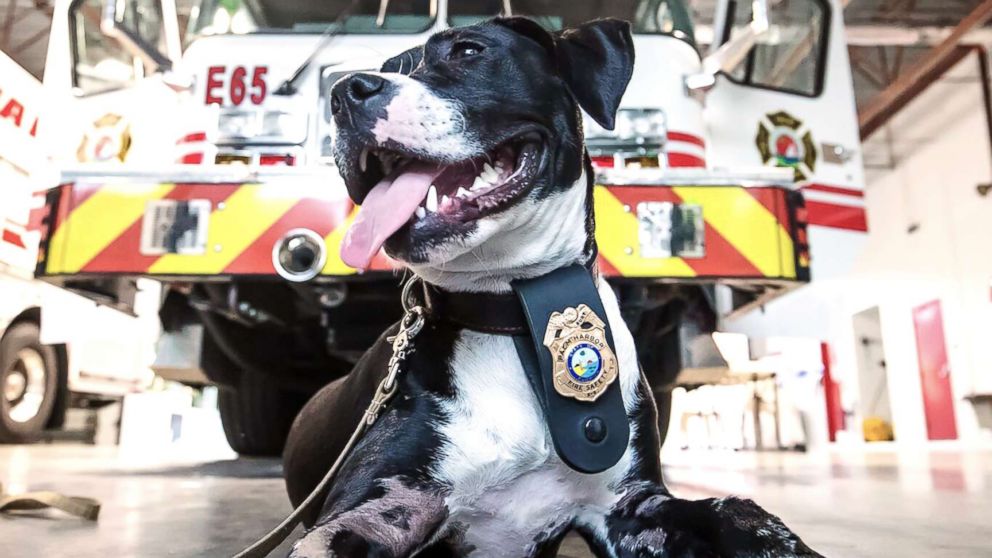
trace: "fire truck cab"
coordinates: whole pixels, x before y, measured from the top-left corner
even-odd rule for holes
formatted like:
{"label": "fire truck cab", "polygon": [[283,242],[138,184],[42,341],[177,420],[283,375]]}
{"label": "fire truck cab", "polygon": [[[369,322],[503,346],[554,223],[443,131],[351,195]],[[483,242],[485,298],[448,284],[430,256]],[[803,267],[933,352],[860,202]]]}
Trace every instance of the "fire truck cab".
{"label": "fire truck cab", "polygon": [[[670,390],[683,370],[716,366],[722,361],[710,335],[728,315],[744,313],[809,281],[819,259],[832,260],[819,246],[843,251],[856,225],[836,236],[831,224],[856,222],[863,183],[852,88],[839,0],[719,1],[710,27],[697,29],[683,0],[632,0],[575,3],[562,0],[449,1],[445,0],[204,0],[178,8],[173,0],[58,0],[53,31],[45,82],[77,100],[64,118],[89,132],[79,149],[80,166],[63,169],[60,187],[51,191],[39,275],[50,282],[99,285],[118,278],[149,277],[165,283],[157,372],[170,378],[221,386],[220,409],[230,445],[243,453],[277,453],[296,411],[317,387],[346,373],[361,353],[399,313],[398,282],[385,255],[361,276],[338,258],[338,246],[354,212],[332,162],[333,128],[327,93],[334,82],[352,71],[377,69],[385,59],[425,41],[434,32],[500,15],[527,15],[554,31],[600,17],[620,17],[632,23],[638,61],[613,131],[585,119],[587,141],[598,174],[595,198],[601,270],[617,291],[666,421]],[[805,203],[803,193],[828,197],[817,205]]]}

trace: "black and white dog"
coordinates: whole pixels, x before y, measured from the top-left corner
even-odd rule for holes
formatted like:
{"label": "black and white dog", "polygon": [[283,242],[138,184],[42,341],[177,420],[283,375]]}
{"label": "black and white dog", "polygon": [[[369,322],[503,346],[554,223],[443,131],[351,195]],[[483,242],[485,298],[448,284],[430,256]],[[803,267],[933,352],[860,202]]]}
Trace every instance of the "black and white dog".
{"label": "black and white dog", "polygon": [[[443,291],[507,293],[512,280],[534,277],[594,257],[593,176],[584,149],[579,107],[609,128],[634,67],[634,51],[628,23],[605,19],[553,35],[526,18],[502,18],[439,33],[423,45],[386,62],[381,73],[357,73],[340,80],[332,90],[332,111],[337,125],[336,160],[351,197],[363,207],[341,251],[350,265],[365,268],[382,246],[434,288]],[[599,474],[583,474],[565,466],[554,450],[542,410],[528,382],[510,337],[432,317],[417,337],[394,400],[346,460],[318,516],[305,519],[309,531],[296,544],[291,556],[470,556],[553,557],[568,530],[580,532],[597,556],[817,556],[794,533],[751,501],[733,498],[688,501],[672,497],[662,482],[656,412],[649,388],[640,372],[635,348],[611,288],[600,278],[599,291],[613,332],[623,401],[630,424],[629,446],[617,465]],[[294,425],[285,452],[285,473],[291,501],[298,505],[316,485],[341,451],[387,368],[395,325],[371,348],[348,377],[325,387],[307,404]]]}

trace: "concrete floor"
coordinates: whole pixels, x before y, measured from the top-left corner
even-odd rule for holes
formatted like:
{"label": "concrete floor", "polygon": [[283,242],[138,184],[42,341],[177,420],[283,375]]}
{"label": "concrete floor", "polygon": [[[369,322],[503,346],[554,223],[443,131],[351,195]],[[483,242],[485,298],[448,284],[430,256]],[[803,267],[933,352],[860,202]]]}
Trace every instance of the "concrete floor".
{"label": "concrete floor", "polygon": [[[896,453],[890,449],[854,450],[813,456],[781,453],[666,452],[667,475],[673,491],[684,497],[696,498],[733,493],[750,497],[781,517],[813,547],[829,557],[893,556],[962,557],[992,556],[992,452],[964,452],[950,449]],[[50,512],[28,516],[0,515],[0,555],[6,558],[71,556],[81,557],[229,556],[277,523],[289,510],[277,461],[245,459],[213,461],[173,455],[124,455],[115,448],[61,444],[42,446],[0,446],[0,480],[8,493],[47,489],[99,498],[104,505],[99,521],[93,523]],[[580,540],[568,540],[562,554],[575,558],[590,556]]]}

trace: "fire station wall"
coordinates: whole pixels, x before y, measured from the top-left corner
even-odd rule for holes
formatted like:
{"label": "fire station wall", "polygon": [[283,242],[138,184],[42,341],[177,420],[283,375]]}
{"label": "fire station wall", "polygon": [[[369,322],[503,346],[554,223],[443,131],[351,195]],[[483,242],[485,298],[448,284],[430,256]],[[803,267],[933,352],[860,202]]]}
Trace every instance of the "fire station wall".
{"label": "fire station wall", "polygon": [[963,398],[974,393],[992,393],[992,343],[988,342],[992,325],[992,250],[988,247],[992,234],[992,195],[981,196],[976,186],[989,183],[992,159],[976,57],[967,57],[942,79],[932,85],[864,145],[864,152],[869,162],[866,201],[871,234],[853,275],[879,303],[896,422],[910,420],[913,438],[926,439],[912,309],[933,299],[941,302],[958,431],[961,440],[989,439],[989,431],[980,431],[974,407]]}
{"label": "fire station wall", "polygon": [[[814,247],[814,283],[767,305],[765,309],[725,324],[728,330],[748,333],[753,337],[780,335],[815,337],[830,343],[833,378],[841,383],[843,408],[850,413],[842,439],[861,440],[860,398],[871,394],[859,394],[854,314],[878,307],[896,443],[913,445],[928,440],[912,310],[935,299],[941,302],[959,440],[969,445],[992,443],[988,424],[980,425],[973,405],[963,398],[974,393],[992,394],[992,272],[992,193],[982,197],[975,186],[990,182],[990,147],[975,59],[967,58],[945,78],[932,85],[863,146],[867,167],[866,207],[870,232],[860,239],[846,232],[815,228],[810,240]],[[849,265],[816,265],[815,258],[836,258],[841,263],[854,253]]]}

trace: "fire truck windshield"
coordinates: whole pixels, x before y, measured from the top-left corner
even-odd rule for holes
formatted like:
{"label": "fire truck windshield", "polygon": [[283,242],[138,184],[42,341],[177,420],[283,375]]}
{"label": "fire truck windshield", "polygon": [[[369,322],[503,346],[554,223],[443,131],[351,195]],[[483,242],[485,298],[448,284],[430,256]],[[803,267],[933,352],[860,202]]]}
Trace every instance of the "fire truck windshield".
{"label": "fire truck windshield", "polygon": [[[435,21],[434,0],[324,0],[317,2],[310,0],[203,0],[190,18],[189,37],[223,34],[270,33],[293,33],[316,34],[326,33],[330,25],[334,34],[408,34],[424,32],[431,27]],[[340,24],[334,24],[340,17]]]}
{"label": "fire truck windshield", "polygon": [[583,1],[565,0],[453,0],[448,3],[448,21],[451,26],[468,25],[496,15],[505,14],[508,8],[512,15],[528,16],[538,21],[548,29],[555,30],[578,25],[597,18],[613,17],[630,21],[633,27],[633,32],[641,34],[672,34],[692,42],[694,32],[683,0],[589,0]]}
{"label": "fire truck windshield", "polygon": [[[409,34],[425,32],[435,23],[438,0],[324,0],[320,2],[309,0],[203,0],[190,19],[188,40],[202,35],[261,33],[298,33],[317,34],[326,33],[330,25],[334,34]],[[594,0],[579,2],[572,0],[450,0],[447,4],[448,24],[452,26],[468,25],[495,16],[508,13],[533,17],[549,29],[555,30],[603,17],[614,17],[630,21],[636,34],[670,34],[692,43],[694,39],[691,21],[683,0]],[[343,13],[339,24],[335,23]]]}

